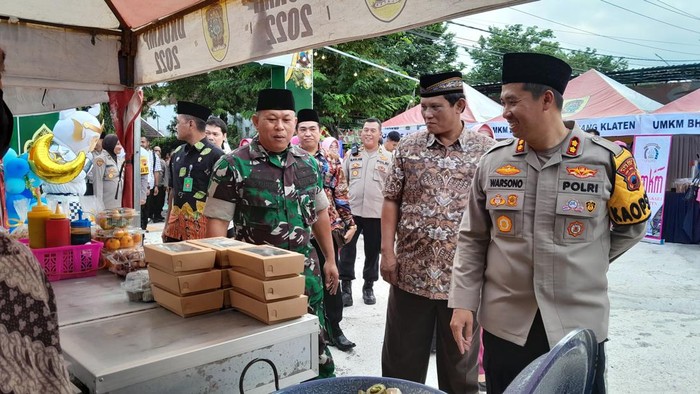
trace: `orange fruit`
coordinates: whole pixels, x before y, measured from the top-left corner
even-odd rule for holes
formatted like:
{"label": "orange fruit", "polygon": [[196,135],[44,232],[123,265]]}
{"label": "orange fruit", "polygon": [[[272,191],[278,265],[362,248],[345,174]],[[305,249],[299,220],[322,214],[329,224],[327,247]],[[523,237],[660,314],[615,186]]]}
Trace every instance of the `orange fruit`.
{"label": "orange fruit", "polygon": [[140,244],[142,240],[142,235],[139,233],[134,233],[136,234],[132,234],[132,236],[133,244],[136,245]]}
{"label": "orange fruit", "polygon": [[126,248],[133,247],[134,245],[134,243],[132,237],[128,235],[123,235],[119,240],[121,249],[122,248]]}
{"label": "orange fruit", "polygon": [[116,238],[109,238],[105,243],[105,248],[106,248],[113,251],[119,249],[121,244],[120,245],[120,241]]}
{"label": "orange fruit", "polygon": [[118,230],[114,230],[113,235],[113,237],[118,238],[120,239],[126,235],[127,235],[127,233],[126,231],[121,229],[116,229]]}

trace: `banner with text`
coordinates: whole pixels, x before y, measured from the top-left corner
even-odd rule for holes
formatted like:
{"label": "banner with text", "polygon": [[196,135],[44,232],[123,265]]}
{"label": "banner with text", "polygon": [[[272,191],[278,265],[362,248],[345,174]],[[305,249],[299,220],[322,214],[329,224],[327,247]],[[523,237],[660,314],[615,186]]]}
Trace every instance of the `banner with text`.
{"label": "banner with text", "polygon": [[[700,134],[700,113],[677,113],[673,114],[646,114],[619,116],[593,119],[578,119],[574,121],[582,130],[591,129],[597,129],[602,137],[609,137],[644,135],[662,135],[671,134],[675,135],[686,134]],[[512,135],[507,122],[501,121],[499,122],[487,122],[492,128],[497,139],[511,138]]]}
{"label": "banner with text", "polygon": [[135,65],[135,81],[139,86],[183,77],[283,54],[391,33],[461,16],[523,3],[531,0],[474,0],[466,1],[444,0],[432,0],[429,7],[424,1],[406,0],[221,0],[189,14],[157,24],[138,35]]}
{"label": "banner with text", "polygon": [[636,136],[634,142],[634,155],[640,176],[649,200],[651,211],[651,216],[647,223],[647,229],[646,238],[657,240],[662,240],[662,222],[666,180],[672,136],[670,135],[655,135],[653,136]]}

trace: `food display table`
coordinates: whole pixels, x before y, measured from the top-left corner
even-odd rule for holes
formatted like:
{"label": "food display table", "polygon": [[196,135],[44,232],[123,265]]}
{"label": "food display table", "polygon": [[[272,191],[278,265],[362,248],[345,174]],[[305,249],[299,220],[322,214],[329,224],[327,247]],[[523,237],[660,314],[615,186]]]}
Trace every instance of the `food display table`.
{"label": "food display table", "polygon": [[[131,303],[119,285],[120,279],[110,274],[101,274],[96,277],[53,282],[58,308],[61,345],[70,373],[93,393],[193,393],[197,392],[218,393],[238,392],[239,378],[244,367],[255,358],[268,358],[276,365],[280,376],[280,387],[286,387],[315,377],[318,372],[318,319],[311,315],[268,326],[231,309],[184,319],[152,303]],[[257,363],[248,370],[244,383],[245,393],[268,393],[274,391],[273,376],[270,367],[263,363]]]}

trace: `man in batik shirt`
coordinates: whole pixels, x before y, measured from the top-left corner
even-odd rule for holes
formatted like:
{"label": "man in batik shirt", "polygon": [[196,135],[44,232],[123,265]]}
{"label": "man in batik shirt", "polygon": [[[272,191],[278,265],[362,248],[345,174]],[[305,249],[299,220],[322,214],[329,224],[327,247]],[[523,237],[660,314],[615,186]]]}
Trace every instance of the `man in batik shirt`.
{"label": "man in batik shirt", "polygon": [[323,286],[316,251],[310,243],[312,231],[326,259],[324,267],[325,285],[331,294],[335,294],[338,288],[339,280],[333,248],[328,210],[329,202],[323,190],[318,162],[299,147],[290,144],[296,124],[294,100],[291,91],[282,89],[265,89],[259,93],[257,108],[251,120],[259,133],[249,145],[241,147],[231,153],[224,156],[217,162],[209,187],[207,203],[204,214],[207,218],[207,237],[226,236],[229,221],[233,220],[236,239],[255,244],[268,244],[306,255],[304,273],[306,280],[305,293],[308,297],[309,312],[318,316],[321,329],[319,340],[319,377],[334,377],[334,366],[330,351],[326,345],[327,336],[323,300]]}
{"label": "man in batik shirt", "polygon": [[[347,181],[342,168],[340,158],[336,155],[320,148],[320,138],[321,132],[318,114],[312,109],[303,109],[298,112],[297,133],[300,142],[299,146],[311,155],[318,161],[323,181],[323,188],[329,201],[328,211],[332,231],[342,235],[342,239],[333,238],[334,254],[337,260],[339,248],[353,238],[356,228],[349,205]],[[341,292],[332,295],[325,289],[324,294],[324,303],[328,325],[326,327],[331,339],[330,345],[336,346],[339,350],[346,351],[355,347],[355,343],[348,340],[340,327],[343,311],[343,304]],[[320,264],[322,268],[325,262],[319,246],[314,238],[311,242],[319,254]]]}
{"label": "man in batik shirt", "polygon": [[205,121],[212,112],[207,108],[193,103],[181,101],[178,104],[177,129],[177,139],[186,143],[177,147],[172,154],[168,171],[170,171],[168,187],[170,187],[167,219],[162,234],[163,242],[174,242],[186,240],[204,238],[206,234],[206,218],[203,213],[207,197],[207,188],[215,163],[223,155],[223,151],[208,141],[205,132]]}
{"label": "man in batik shirt", "polygon": [[450,325],[452,312],[447,305],[459,225],[466,205],[468,191],[481,156],[494,144],[495,140],[469,130],[459,117],[467,105],[460,72],[421,76],[421,109],[427,128],[402,138],[394,152],[393,162],[385,184],[381,221],[382,231],[382,249],[381,272],[383,278],[392,285],[389,296],[382,359],[382,375],[425,383],[434,329],[436,327],[437,343],[438,383],[441,390],[451,393],[478,393],[477,376],[478,335],[474,336],[474,344],[469,353],[462,355],[452,336]]}

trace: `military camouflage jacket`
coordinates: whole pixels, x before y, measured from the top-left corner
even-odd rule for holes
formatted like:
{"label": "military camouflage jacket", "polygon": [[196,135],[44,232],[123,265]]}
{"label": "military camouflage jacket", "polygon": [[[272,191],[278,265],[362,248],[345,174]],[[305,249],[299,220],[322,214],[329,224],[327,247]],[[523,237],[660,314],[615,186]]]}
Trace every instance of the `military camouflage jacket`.
{"label": "military camouflage jacket", "polygon": [[260,144],[257,137],[248,145],[237,149],[221,158],[217,163],[209,185],[207,204],[204,212],[205,216],[226,221],[234,220],[235,238],[247,242],[258,244],[265,243],[304,254],[308,257],[311,250],[310,242],[311,226],[317,219],[317,212],[328,207],[328,201],[323,191],[318,162],[307,153],[297,146],[291,146],[280,154],[270,154]]}

